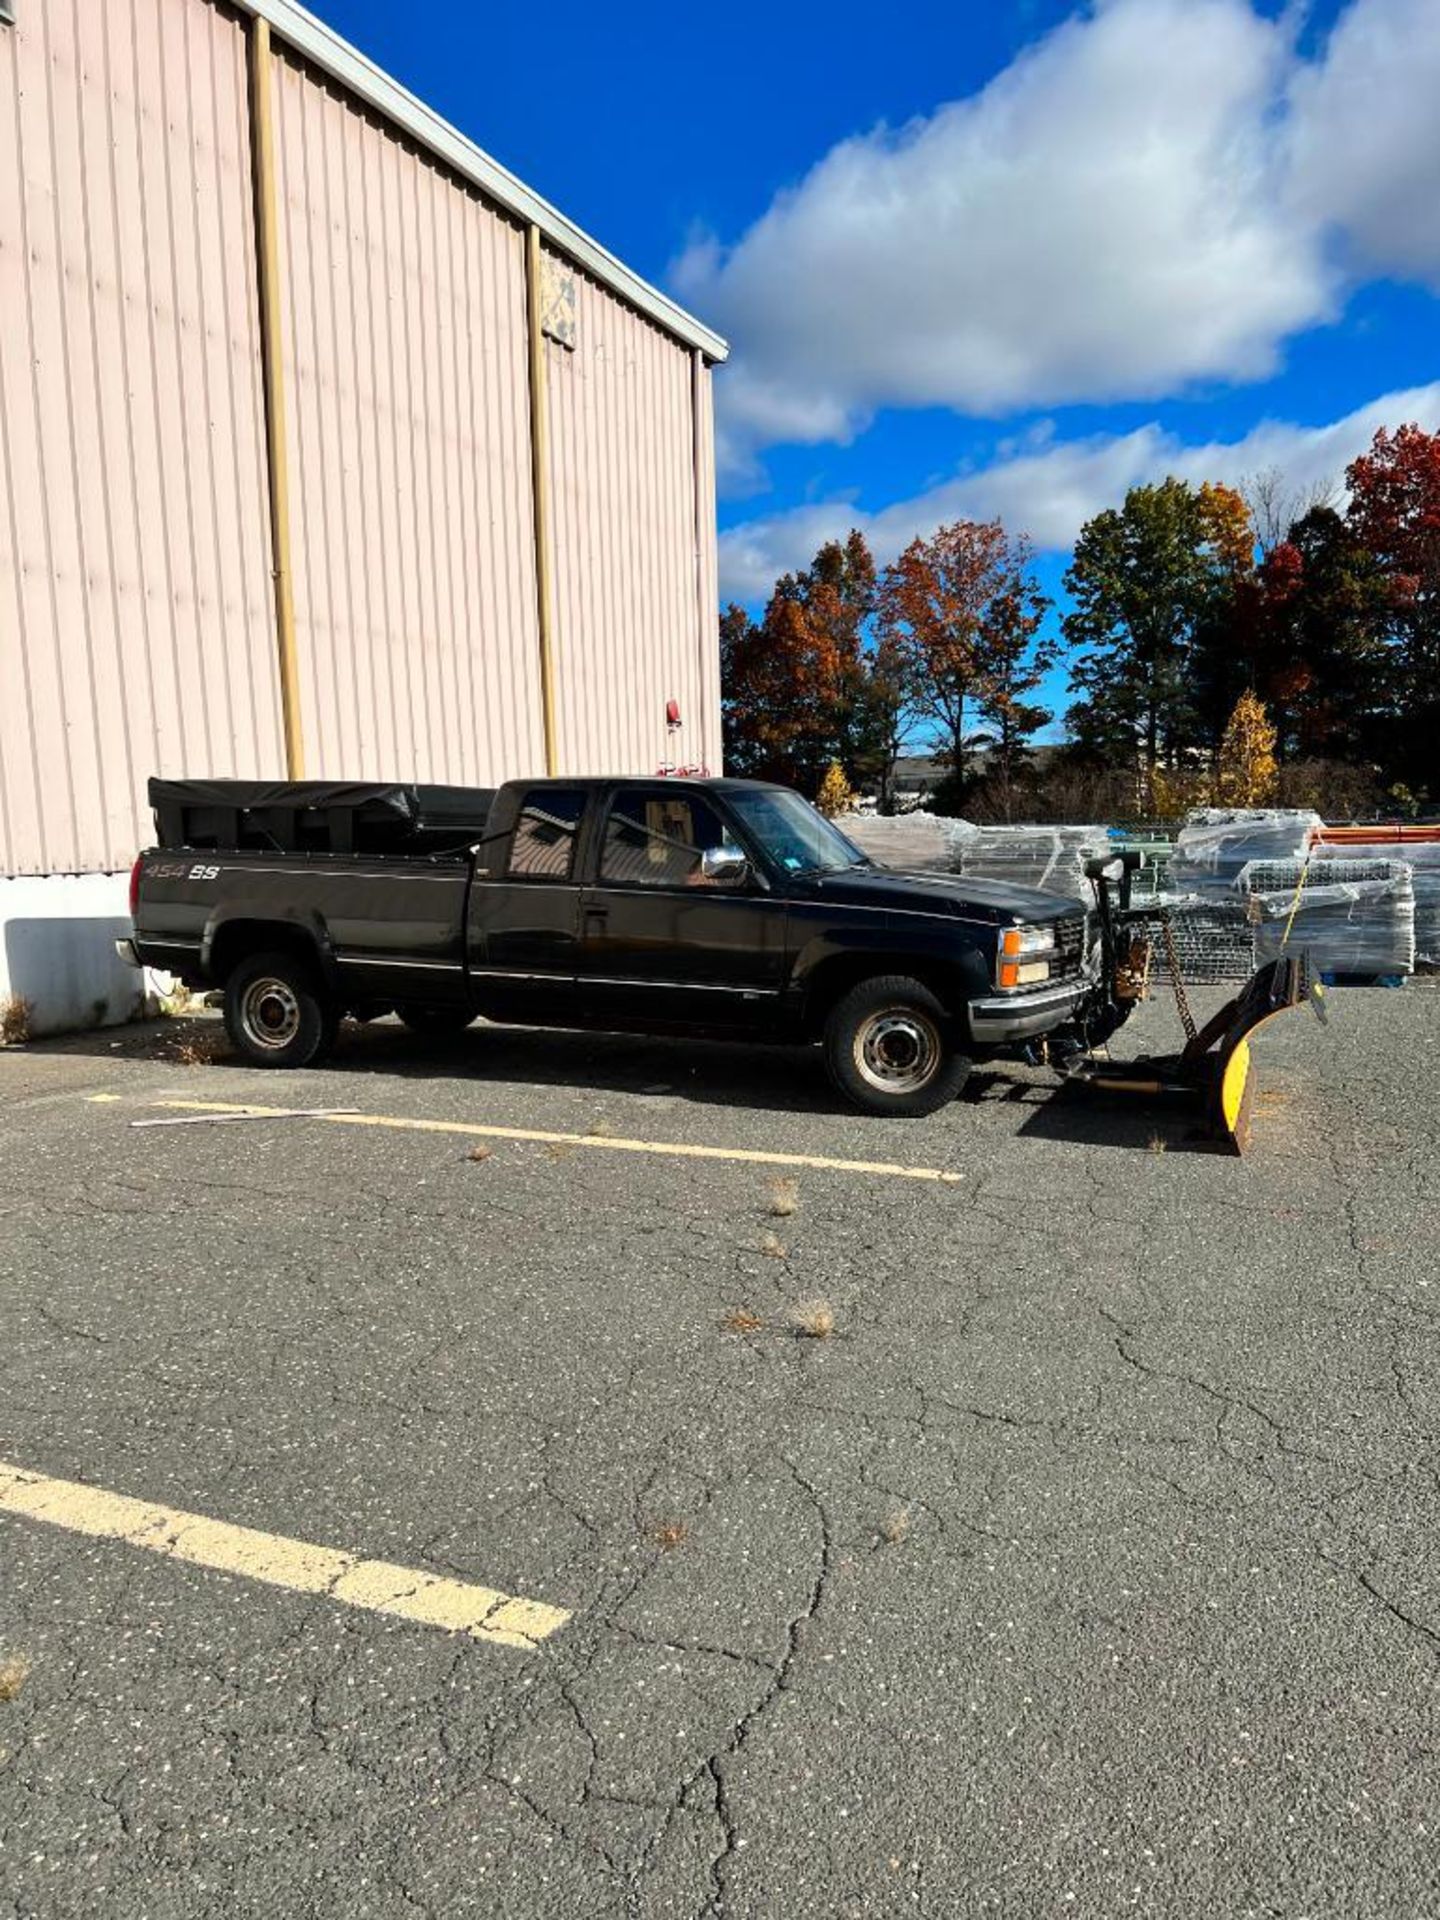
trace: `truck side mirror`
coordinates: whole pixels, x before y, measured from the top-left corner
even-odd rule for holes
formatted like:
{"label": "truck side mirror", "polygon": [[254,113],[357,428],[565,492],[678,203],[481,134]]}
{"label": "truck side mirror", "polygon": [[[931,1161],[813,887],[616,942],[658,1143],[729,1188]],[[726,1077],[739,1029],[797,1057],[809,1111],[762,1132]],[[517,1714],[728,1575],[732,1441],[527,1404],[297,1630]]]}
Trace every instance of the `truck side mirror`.
{"label": "truck side mirror", "polygon": [[700,871],[705,882],[719,885],[736,886],[744,883],[749,875],[749,862],[741,849],[728,842],[717,847],[706,848],[701,852]]}

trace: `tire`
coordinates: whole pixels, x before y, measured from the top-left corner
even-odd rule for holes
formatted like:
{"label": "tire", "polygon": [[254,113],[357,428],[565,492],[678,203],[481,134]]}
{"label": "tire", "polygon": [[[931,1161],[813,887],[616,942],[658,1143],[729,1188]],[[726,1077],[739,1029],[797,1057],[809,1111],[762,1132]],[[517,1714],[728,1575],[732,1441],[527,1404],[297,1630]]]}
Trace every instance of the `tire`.
{"label": "tire", "polygon": [[470,1026],[476,1016],[466,1007],[439,1004],[399,1006],[396,1011],[401,1021],[417,1035],[428,1038],[439,1038],[457,1034]]}
{"label": "tire", "polygon": [[340,1011],[321,984],[312,965],[293,953],[276,951],[253,955],[241,961],[227,978],[224,996],[224,1021],[233,1046],[252,1064],[272,1068],[296,1068],[318,1063],[334,1046]]}
{"label": "tire", "polygon": [[938,997],[921,982],[908,976],[891,975],[866,978],[842,996],[828,1014],[822,1037],[827,1066],[835,1085],[855,1105],[869,1114],[923,1118],[955,1100],[968,1075],[970,1062],[952,1047],[951,1021]]}

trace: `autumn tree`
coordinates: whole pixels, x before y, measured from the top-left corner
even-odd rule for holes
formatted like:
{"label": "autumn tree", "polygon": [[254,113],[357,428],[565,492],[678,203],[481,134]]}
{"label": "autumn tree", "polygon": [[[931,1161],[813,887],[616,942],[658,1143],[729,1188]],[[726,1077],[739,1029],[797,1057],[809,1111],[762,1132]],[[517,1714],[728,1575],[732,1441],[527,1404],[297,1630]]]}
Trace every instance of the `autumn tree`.
{"label": "autumn tree", "polygon": [[823,776],[815,800],[816,808],[828,818],[835,818],[849,812],[854,806],[857,796],[851,786],[839,761],[833,760]]}
{"label": "autumn tree", "polygon": [[875,567],[863,535],[854,530],[845,542],[827,542],[808,569],[784,575],[777,583],[760,621],[755,623],[742,607],[731,605],[721,618],[722,715],[726,764],[737,773],[788,781],[813,796],[833,759],[850,768],[873,746],[874,735],[888,724],[883,701],[873,687],[865,634],[876,602]]}
{"label": "autumn tree", "polygon": [[1382,567],[1333,506],[1315,506],[1290,525],[1286,537],[1263,558],[1246,604],[1238,646],[1253,684],[1272,712],[1282,756],[1359,760],[1381,753],[1393,691],[1386,627],[1388,599]]}
{"label": "autumn tree", "polygon": [[1440,717],[1440,436],[1410,424],[1378,431],[1368,452],[1353,461],[1345,474],[1350,495],[1347,526],[1374,559],[1385,581],[1394,686],[1393,734],[1390,743],[1390,769],[1411,787],[1435,789]]}
{"label": "autumn tree", "polygon": [[1066,640],[1082,654],[1071,678],[1082,699],[1070,717],[1078,742],[1104,762],[1139,766],[1147,800],[1154,770],[1188,748],[1212,743],[1222,721],[1206,715],[1200,655],[1223,659],[1223,630],[1254,555],[1245,502],[1230,488],[1206,485],[1198,488],[1172,477],[1158,484],[1131,488],[1121,509],[1107,509],[1083,526],[1065,582],[1073,604],[1063,623]]}
{"label": "autumn tree", "polygon": [[1276,733],[1265,708],[1253,690],[1246,690],[1239,698],[1227,724],[1218,751],[1213,791],[1215,802],[1222,806],[1250,808],[1266,805],[1274,793],[1278,769],[1275,753]]}
{"label": "autumn tree", "polygon": [[963,788],[974,723],[988,719],[993,737],[1003,739],[1007,769],[1024,741],[1049,715],[1025,698],[1038,684],[1052,657],[1036,640],[1048,603],[1034,576],[1032,550],[1027,540],[1010,536],[999,522],[958,521],[914,540],[884,573],[878,596],[878,630],[910,709],[938,738],[956,785]]}

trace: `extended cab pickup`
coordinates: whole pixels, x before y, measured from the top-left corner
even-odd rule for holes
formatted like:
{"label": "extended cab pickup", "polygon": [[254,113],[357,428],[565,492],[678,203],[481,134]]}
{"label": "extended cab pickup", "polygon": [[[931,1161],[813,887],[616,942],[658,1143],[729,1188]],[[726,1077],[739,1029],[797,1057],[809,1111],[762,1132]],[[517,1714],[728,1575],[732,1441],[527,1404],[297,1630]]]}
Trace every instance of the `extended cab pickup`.
{"label": "extended cab pickup", "polygon": [[221,987],[232,1043],[256,1064],[301,1067],[323,1057],[343,1016],[391,1013],[432,1036],[460,1030],[478,1015],[501,1022],[820,1043],[837,1086],[868,1112],[928,1114],[955,1096],[972,1060],[1051,1034],[1081,1035],[1098,990],[1082,903],[997,882],[877,867],[792,790],[748,780],[580,778],[513,782],[497,791],[401,785],[152,780],[150,790],[162,844],[140,856],[131,879],[133,938],[120,946],[132,963],[173,971],[194,988]]}

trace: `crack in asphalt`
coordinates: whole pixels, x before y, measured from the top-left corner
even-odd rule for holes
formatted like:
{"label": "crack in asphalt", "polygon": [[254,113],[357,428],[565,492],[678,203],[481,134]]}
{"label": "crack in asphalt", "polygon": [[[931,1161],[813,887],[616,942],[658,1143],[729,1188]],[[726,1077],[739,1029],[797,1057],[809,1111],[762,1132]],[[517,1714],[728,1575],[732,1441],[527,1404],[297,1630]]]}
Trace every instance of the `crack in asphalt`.
{"label": "crack in asphalt", "polygon": [[[269,1208],[304,1214],[304,1248],[275,1247],[264,1293],[157,1285],[180,1206],[169,1174],[63,1183],[39,1205],[28,1176],[0,1172],[7,1230],[29,1261],[3,1299],[21,1364],[2,1419],[57,1451],[135,1406],[137,1459],[161,1436],[218,1487],[308,1442],[340,1459],[359,1432],[383,1435],[403,1472],[458,1442],[481,1460],[506,1456],[507,1477],[479,1502],[425,1506],[411,1563],[475,1580],[494,1548],[542,1560],[577,1602],[567,1634],[501,1672],[474,1644],[414,1651],[400,1630],[318,1621],[295,1601],[237,1658],[170,1615],[150,1576],[88,1573],[101,1647],[57,1659],[66,1623],[38,1550],[11,1633],[51,1637],[24,1697],[0,1714],[0,1781],[29,1824],[55,1803],[53,1730],[102,1712],[135,1713],[137,1751],[162,1728],[177,1768],[211,1738],[218,1795],[306,1847],[321,1845],[328,1813],[311,1809],[304,1770],[333,1766],[358,1812],[342,1816],[373,1888],[427,1920],[453,1908],[394,1808],[456,1814],[554,1871],[573,1861],[596,1911],[719,1917],[756,1911],[747,1868],[775,1829],[770,1749],[823,1730],[827,1659],[854,1580],[918,1610],[960,1595],[997,1636],[1022,1582],[1045,1608],[1121,1642],[1131,1615],[1104,1583],[1066,1597],[1055,1585],[1077,1556],[1088,1514],[1079,1488],[1120,1498],[1146,1488],[1142,1524],[1192,1545],[1223,1516],[1246,1550],[1307,1580],[1311,1605],[1373,1621],[1364,1631],[1433,1659],[1440,1634],[1401,1553],[1440,1511],[1433,1398],[1440,1320],[1369,1184],[1398,1170],[1419,1204],[1434,1163],[1419,1151],[1383,1156],[1337,1098],[1316,1177],[1275,1206],[1248,1197],[1224,1162],[1133,1157],[1130,1172],[1153,1194],[1183,1170],[1188,1214],[1159,1271],[1145,1205],[1117,1199],[1113,1153],[1069,1146],[1062,1174],[1032,1182],[1001,1160],[895,1229],[817,1179],[777,1261],[754,1251],[762,1202],[630,1199],[596,1169],[515,1156],[524,1194],[500,1192],[496,1162],[462,1188],[377,1188],[376,1155],[339,1178],[185,1179],[206,1202],[206,1230],[240,1244]],[[572,1318],[592,1346],[536,1398],[485,1361],[492,1328],[472,1307],[478,1263],[520,1250],[528,1263],[491,1311]],[[91,1783],[94,1845],[170,1872],[181,1833],[142,1765],[117,1746]],[[766,1524],[752,1548],[785,1568],[744,1623],[696,1610],[683,1555],[737,1552],[706,1524],[722,1497]],[[603,1695],[623,1649],[673,1671],[686,1725],[670,1752],[634,1757],[646,1714]],[[775,1319],[802,1284],[835,1300],[846,1339],[814,1342],[718,1332],[739,1284]],[[961,1911],[929,1834],[906,1834],[889,1861],[897,1910]],[[1189,1284],[1187,1232],[1200,1244],[1253,1238],[1264,1289],[1241,1267],[1222,1323]],[[153,1259],[94,1315],[75,1266],[123,1227]],[[186,1724],[168,1703],[147,1721],[143,1691],[106,1698],[110,1657],[181,1677],[201,1703]],[[1332,1402],[1285,1367],[1323,1342],[1336,1359]],[[907,1544],[878,1546],[873,1522],[882,1497],[920,1517]],[[298,1377],[315,1408],[314,1436],[271,1427]],[[857,1716],[900,1774],[912,1749],[878,1711]],[[242,1718],[249,1659],[275,1693],[269,1719]],[[587,1318],[578,1284],[608,1287],[613,1324]],[[357,1487],[392,1484],[377,1447],[354,1468]],[[690,1529],[674,1560],[654,1546],[656,1527],[673,1519]],[[1061,1222],[1086,1259],[1058,1269],[1053,1251]],[[1317,1252],[1286,1266],[1284,1238],[1309,1235]],[[568,1260],[558,1307],[535,1289]],[[282,1748],[298,1779],[268,1778]],[[1407,1762],[1428,1751],[1408,1721]],[[0,1913],[38,1910],[11,1894]],[[955,1753],[975,1737],[957,1718]]]}

